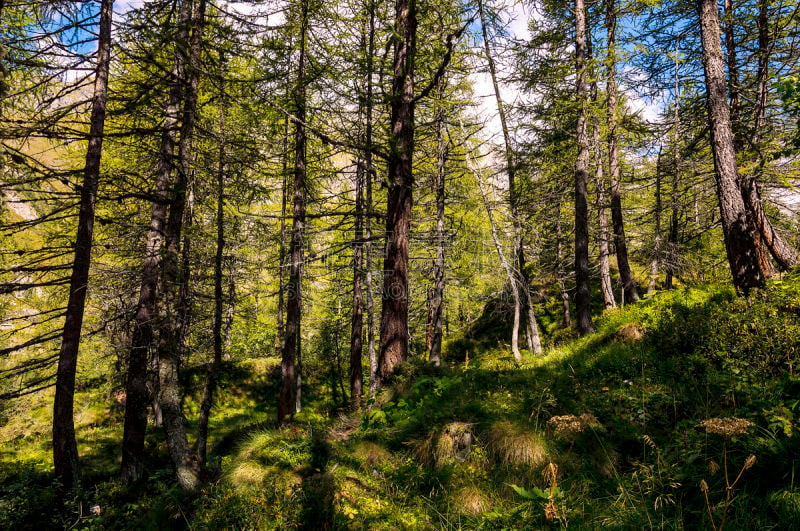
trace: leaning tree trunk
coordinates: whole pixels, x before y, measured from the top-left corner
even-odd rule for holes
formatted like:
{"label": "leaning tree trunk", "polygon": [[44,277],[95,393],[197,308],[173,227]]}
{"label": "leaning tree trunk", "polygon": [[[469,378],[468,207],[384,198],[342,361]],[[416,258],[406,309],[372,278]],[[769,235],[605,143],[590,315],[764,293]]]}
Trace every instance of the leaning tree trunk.
{"label": "leaning tree trunk", "polygon": [[88,146],[85,162],[84,181],[81,190],[80,206],[73,264],[68,301],[58,364],[53,412],[53,455],[55,476],[66,490],[77,485],[80,475],[74,424],[74,395],[77,364],[90,268],[96,200],[101,163],[107,96],[110,58],[113,0],[103,0],[101,4],[98,40],[97,63],[94,84]]}
{"label": "leaning tree trunk", "polygon": [[490,224],[492,237],[498,257],[505,272],[512,294],[514,305],[513,325],[511,343],[512,353],[515,361],[521,362],[521,355],[518,344],[518,335],[520,316],[520,297],[518,284],[512,267],[505,255],[502,248],[493,214],[480,172],[467,151],[466,156],[466,160],[476,179],[483,202]]}
{"label": "leaning tree trunk", "polygon": [[303,269],[307,190],[306,151],[307,143],[306,128],[306,50],[308,7],[307,1],[302,0],[302,5],[297,80],[294,96],[296,122],[294,127],[295,153],[293,179],[293,215],[290,248],[290,266],[287,287],[286,326],[284,343],[281,350],[281,377],[277,416],[278,424],[284,423],[288,417],[294,414],[297,404],[299,369],[295,363],[301,350],[300,339],[302,304],[302,277]]}
{"label": "leaning tree trunk", "polygon": [[[759,232],[760,241],[767,249],[782,269],[788,269],[797,265],[800,260],[797,250],[790,245],[782,236],[775,231],[763,208],[756,175],[748,175],[743,178],[741,183],[742,193],[750,214]],[[758,66],[756,80],[757,85],[756,96],[755,123],[752,143],[756,146],[760,145],[764,137],[764,131],[766,124],[766,112],[769,84],[769,62],[772,44],[769,33],[769,24],[767,0],[759,0],[759,13],[757,21],[758,31]],[[763,269],[764,258],[760,256],[760,260]],[[764,165],[762,160],[759,169]]]}
{"label": "leaning tree trunk", "polygon": [[[517,302],[524,305],[528,319],[527,326],[527,336],[529,351],[535,354],[542,354],[542,349],[538,326],[536,321],[532,298],[530,291],[530,280],[526,272],[524,250],[522,242],[522,227],[520,217],[518,196],[516,184],[516,168],[508,123],[497,77],[496,65],[491,50],[483,2],[479,1],[478,5],[485,53],[494,92],[503,135],[506,172],[508,177],[509,202],[514,233],[514,254],[517,264],[516,281],[519,285],[518,289],[524,292],[525,298]],[[522,310],[515,308],[515,314]]]}
{"label": "leaning tree trunk", "polygon": [[576,137],[578,153],[575,163],[574,179],[575,185],[575,267],[576,292],[575,297],[578,332],[583,335],[592,331],[589,253],[588,210],[588,193],[587,188],[588,178],[589,144],[587,130],[587,118],[588,90],[586,80],[587,61],[586,56],[586,13],[584,0],[575,0],[575,42],[576,74],[576,96],[578,108]]}
{"label": "leaning tree trunk", "polygon": [[764,281],[759,265],[752,229],[748,224],[747,210],[739,188],[733,135],[726,93],[726,84],[723,55],[721,51],[718,7],[715,0],[698,0],[698,13],[700,18],[703,61],[707,91],[707,102],[711,143],[714,160],[716,185],[721,214],[721,221],[728,260],[730,265],[734,286],[746,294],[752,289],[762,286]]}
{"label": "leaning tree trunk", "polygon": [[395,14],[394,51],[394,67],[392,88],[390,130],[390,150],[388,160],[388,179],[389,187],[387,200],[386,235],[381,317],[380,348],[377,380],[382,383],[390,376],[398,364],[406,361],[408,354],[408,250],[411,214],[413,181],[412,164],[414,145],[414,62],[416,47],[417,19],[416,0],[397,0]]}
{"label": "leaning tree trunk", "polygon": [[[126,407],[123,434],[121,475],[124,484],[135,483],[142,479],[144,472],[143,460],[145,436],[147,424],[147,404],[150,398],[147,386],[148,355],[153,342],[159,295],[159,277],[161,270],[168,208],[170,201],[170,190],[173,186],[174,159],[182,95],[185,58],[180,47],[176,50],[169,92],[164,114],[163,132],[155,178],[155,199],[152,207],[146,243],[141,285],[135,318],[128,368],[126,387]],[[177,24],[179,28],[178,41],[184,43],[188,41],[190,6],[188,1],[181,1]]]}
{"label": "leaning tree trunk", "polygon": [[621,189],[620,182],[621,178],[617,131],[618,121],[617,89],[616,74],[616,9],[614,0],[606,0],[607,51],[607,102],[608,130],[607,138],[609,157],[609,165],[611,188],[611,209],[615,248],[618,267],[623,288],[624,297],[623,304],[636,302],[639,298],[635,281],[630,267],[621,201]]}
{"label": "leaning tree trunk", "polygon": [[[745,147],[746,142],[744,137],[745,129],[742,113],[742,106],[734,22],[735,18],[734,8],[732,0],[724,0],[723,29],[726,52],[727,84],[729,95],[729,111],[733,133],[734,151],[739,154]],[[759,264],[762,273],[767,279],[773,275],[773,269],[765,237],[762,237],[762,225],[768,225],[768,232],[772,233],[772,228],[761,207],[760,200],[754,178],[747,177],[740,180],[740,186],[747,209],[748,221],[749,226],[759,229],[753,231],[753,237]],[[757,122],[759,112],[757,99],[756,118]]]}

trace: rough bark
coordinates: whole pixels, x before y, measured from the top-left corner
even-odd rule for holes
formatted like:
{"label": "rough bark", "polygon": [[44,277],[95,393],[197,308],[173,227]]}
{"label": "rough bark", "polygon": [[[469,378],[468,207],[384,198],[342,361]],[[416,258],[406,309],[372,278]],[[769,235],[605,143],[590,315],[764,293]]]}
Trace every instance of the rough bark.
{"label": "rough bark", "polygon": [[575,224],[575,273],[576,289],[575,298],[578,332],[583,335],[592,331],[590,275],[589,261],[588,200],[587,185],[588,181],[589,143],[587,129],[588,88],[586,81],[587,62],[586,53],[586,13],[584,0],[575,0],[575,55],[576,77],[576,97],[578,108],[576,138],[578,153],[575,163],[574,178]]}
{"label": "rough bark", "polygon": [[408,252],[413,182],[412,163],[414,144],[414,63],[416,48],[417,18],[416,0],[397,0],[395,8],[393,79],[390,103],[391,108],[388,168],[388,181],[389,187],[387,200],[386,239],[383,268],[384,272],[382,299],[380,342],[377,379],[381,382],[386,380],[393,372],[397,364],[404,362],[408,356]]}
{"label": "rough bark", "polygon": [[97,63],[94,83],[90,121],[89,140],[85,161],[84,178],[81,194],[77,232],[75,243],[75,254],[69,287],[69,295],[58,363],[53,411],[53,454],[55,475],[65,490],[77,485],[80,478],[79,461],[74,424],[74,390],[85,303],[87,296],[95,214],[95,205],[101,166],[102,148],[105,120],[110,59],[113,0],[103,0],[101,4],[98,37]]}
{"label": "rough bark", "polygon": [[614,236],[614,244],[619,272],[624,294],[624,303],[631,303],[640,300],[634,278],[630,268],[621,199],[621,179],[617,127],[618,127],[618,117],[616,67],[616,9],[614,0],[606,0],[607,51],[607,102],[608,132],[607,137],[610,179],[611,188],[610,193],[612,221]]}
{"label": "rough bark", "polygon": [[706,83],[708,116],[715,171],[715,177],[721,214],[721,220],[727,255],[735,287],[746,294],[752,289],[762,286],[764,281],[759,265],[752,229],[748,224],[747,211],[739,188],[733,135],[726,93],[726,84],[720,38],[718,6],[714,0],[698,0],[698,12],[700,19],[703,62]]}
{"label": "rough bark", "polygon": [[[167,444],[175,471],[178,484],[185,490],[195,490],[199,483],[199,459],[189,446],[182,407],[182,399],[178,376],[182,355],[186,313],[185,300],[181,293],[188,278],[184,278],[180,263],[183,227],[188,205],[187,198],[193,153],[193,143],[200,72],[202,43],[204,29],[206,0],[199,0],[191,20],[191,34],[182,91],[181,133],[178,148],[179,163],[173,188],[165,234],[165,251],[162,263],[163,305],[165,317],[159,330],[158,354],[159,358],[159,398]],[[191,13],[192,0],[183,0],[190,5],[187,9]]]}
{"label": "rough bark", "polygon": [[[144,472],[143,462],[144,444],[147,422],[147,404],[150,398],[147,387],[147,375],[148,355],[153,342],[159,295],[159,284],[168,211],[170,204],[170,190],[173,186],[174,159],[178,128],[180,106],[183,94],[183,82],[185,58],[179,46],[176,51],[164,115],[163,130],[155,178],[155,188],[146,243],[141,285],[135,318],[131,349],[129,357],[126,387],[126,406],[122,450],[122,483],[131,484],[142,479]],[[182,0],[178,17],[179,42],[187,43],[190,12],[189,2]]]}
{"label": "rough bark", "polygon": [[295,116],[299,119],[294,124],[294,145],[295,151],[293,177],[293,212],[291,238],[289,251],[290,257],[289,279],[287,285],[286,320],[285,338],[281,354],[281,374],[277,418],[279,425],[295,412],[297,405],[298,381],[300,371],[297,366],[298,356],[301,350],[300,338],[302,306],[302,277],[303,269],[307,190],[306,154],[307,136],[305,127],[306,119],[306,50],[308,7],[307,2],[303,1],[301,8],[297,81],[294,93]]}

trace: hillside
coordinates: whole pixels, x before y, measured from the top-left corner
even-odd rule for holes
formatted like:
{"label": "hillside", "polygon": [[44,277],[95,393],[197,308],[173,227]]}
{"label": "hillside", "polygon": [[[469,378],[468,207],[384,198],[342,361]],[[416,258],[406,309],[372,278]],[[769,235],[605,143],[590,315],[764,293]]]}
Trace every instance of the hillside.
{"label": "hillside", "polygon": [[[635,306],[605,312],[593,334],[563,344],[517,366],[489,330],[472,329],[473,339],[452,336],[445,343],[446,363],[438,370],[417,359],[400,369],[391,384],[360,415],[333,409],[329,389],[321,382],[311,382],[309,404],[287,427],[274,427],[274,359],[252,359],[225,364],[219,403],[212,415],[211,476],[200,494],[188,495],[173,487],[163,436],[156,430],[147,443],[152,448],[151,479],[141,490],[124,491],[116,478],[122,407],[100,379],[79,393],[78,436],[89,487],[59,515],[41,511],[55,496],[49,477],[48,397],[37,395],[3,413],[0,528],[25,529],[59,527],[118,529],[174,528],[501,529],[557,527],[682,528],[791,528],[800,513],[800,496],[793,483],[796,452],[799,378],[794,374],[800,331],[800,279],[796,276],[774,282],[748,300],[737,298],[731,289],[711,286],[662,293]],[[196,373],[185,373],[187,418],[196,418]],[[726,501],[726,481],[733,487]]]}

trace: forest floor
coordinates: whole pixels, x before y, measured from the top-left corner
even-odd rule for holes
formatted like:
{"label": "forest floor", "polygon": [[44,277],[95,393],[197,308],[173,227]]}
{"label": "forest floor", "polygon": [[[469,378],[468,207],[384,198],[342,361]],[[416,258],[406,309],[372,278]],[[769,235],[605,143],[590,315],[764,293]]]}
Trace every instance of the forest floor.
{"label": "forest floor", "polygon": [[[550,348],[543,357],[528,356],[518,365],[500,341],[502,323],[480,321],[471,332],[446,342],[446,365],[436,369],[420,361],[404,365],[389,386],[357,414],[335,410],[325,382],[310,380],[304,410],[287,427],[274,427],[274,359],[257,359],[226,363],[213,419],[209,476],[203,491],[189,496],[175,488],[161,432],[153,429],[148,440],[150,480],[139,489],[124,490],[116,479],[123,410],[107,379],[85,379],[78,397],[77,427],[85,480],[84,492],[62,510],[41,510],[55,503],[49,460],[49,396],[43,395],[3,407],[0,447],[0,528],[204,529],[325,528],[380,529],[659,528],[794,528],[800,516],[800,490],[794,485],[800,406],[800,379],[794,375],[800,347],[800,279],[786,277],[745,301],[728,289],[714,286],[658,293],[652,300],[604,313],[594,334]],[[202,370],[184,374],[188,390],[201,388]],[[198,404],[190,395],[185,404],[187,419],[197,418]]]}

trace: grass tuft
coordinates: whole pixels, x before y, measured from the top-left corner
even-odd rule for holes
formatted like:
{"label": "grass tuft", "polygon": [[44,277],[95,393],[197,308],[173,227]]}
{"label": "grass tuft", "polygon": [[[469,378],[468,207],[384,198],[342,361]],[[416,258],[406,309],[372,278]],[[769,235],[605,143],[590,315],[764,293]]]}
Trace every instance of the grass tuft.
{"label": "grass tuft", "polygon": [[489,448],[498,461],[507,465],[523,465],[533,467],[541,465],[548,459],[548,449],[544,437],[526,426],[509,421],[499,421],[491,425],[487,435]]}

